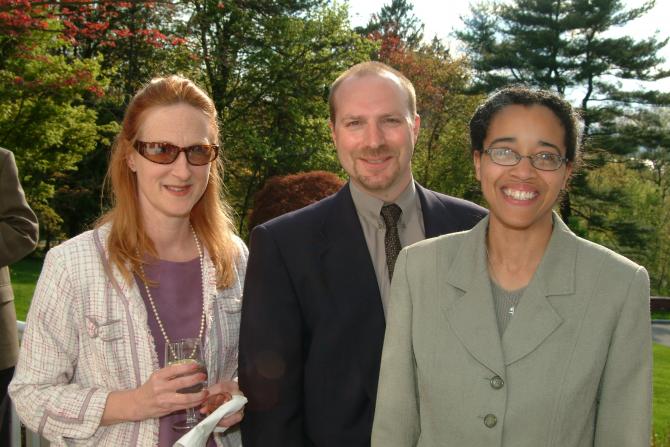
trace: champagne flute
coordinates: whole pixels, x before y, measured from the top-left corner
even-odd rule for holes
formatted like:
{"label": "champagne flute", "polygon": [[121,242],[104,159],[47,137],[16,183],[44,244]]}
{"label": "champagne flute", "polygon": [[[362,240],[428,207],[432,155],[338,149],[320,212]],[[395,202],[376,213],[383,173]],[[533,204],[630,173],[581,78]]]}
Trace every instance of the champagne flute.
{"label": "champagne flute", "polygon": [[[165,344],[165,362],[166,366],[178,364],[196,363],[199,367],[195,373],[202,372],[206,374],[206,368],[202,343],[199,338],[187,338]],[[197,425],[199,421],[198,414],[195,408],[188,408],[186,411],[186,418],[173,424],[173,429],[180,431],[190,430]],[[206,385],[206,381],[194,385],[177,390],[178,393],[196,393],[201,391]]]}

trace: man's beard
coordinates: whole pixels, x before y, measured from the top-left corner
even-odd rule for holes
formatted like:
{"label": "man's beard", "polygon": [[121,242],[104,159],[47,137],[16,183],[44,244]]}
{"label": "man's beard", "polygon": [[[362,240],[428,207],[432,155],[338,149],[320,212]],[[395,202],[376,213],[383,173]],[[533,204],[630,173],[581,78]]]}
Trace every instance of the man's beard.
{"label": "man's beard", "polygon": [[[371,175],[364,175],[358,170],[355,171],[357,181],[368,190],[378,191],[383,190],[391,186],[396,180],[399,174],[399,170],[396,165],[387,168],[381,176]],[[361,159],[394,157],[398,156],[396,152],[386,145],[384,145],[377,148],[366,148],[362,149],[355,154],[356,159]],[[389,171],[388,168],[394,168]],[[392,159],[390,163],[394,163]]]}

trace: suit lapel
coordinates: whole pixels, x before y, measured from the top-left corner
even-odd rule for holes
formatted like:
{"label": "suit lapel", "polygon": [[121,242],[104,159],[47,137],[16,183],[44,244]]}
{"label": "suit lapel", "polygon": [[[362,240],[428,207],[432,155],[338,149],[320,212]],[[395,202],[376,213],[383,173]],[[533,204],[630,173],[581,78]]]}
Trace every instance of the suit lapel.
{"label": "suit lapel", "polygon": [[366,333],[356,334],[358,344],[349,348],[361,369],[362,380],[371,400],[375,401],[380,359],[385,327],[383,308],[374,268],[349,188],[348,183],[335,196],[329,211],[325,217],[322,228],[322,244],[320,252],[323,280],[336,303],[337,321],[360,322],[353,327],[366,327]]}
{"label": "suit lapel", "polygon": [[448,213],[445,206],[431,191],[424,188],[415,182],[416,190],[420,201],[424,224],[425,235],[427,239],[456,231],[455,222],[451,219],[444,218]]}
{"label": "suit lapel", "polygon": [[[445,272],[443,291],[455,287],[463,292],[463,295],[445,296],[443,309],[450,326],[462,344],[475,359],[498,375],[504,376],[504,367],[501,343],[493,307],[492,295],[487,268],[484,242],[486,229],[488,224],[487,216],[465,236],[456,257],[448,257],[444,254],[438,255],[438,271]],[[447,265],[450,258],[452,265]]]}
{"label": "suit lapel", "polygon": [[562,324],[563,320],[555,310],[549,301],[549,297],[553,296],[573,294],[575,289],[575,272],[577,252],[576,238],[558,216],[554,214],[554,227],[549,244],[541,262],[519,303],[516,314],[509,324],[502,338],[502,345],[506,365],[510,365],[524,357],[534,350]]}
{"label": "suit lapel", "polygon": [[553,332],[559,327],[563,320],[555,311],[547,299],[547,293],[539,281],[531,281],[524,293],[513,317],[503,335],[502,342],[506,365],[510,365],[524,357],[536,348]]}
{"label": "suit lapel", "polygon": [[322,239],[323,244],[320,248],[324,271],[329,286],[336,290],[343,288],[348,292],[344,296],[352,295],[352,290],[357,291],[356,296],[367,296],[368,300],[377,304],[382,312],[380,295],[376,280],[374,268],[356,210],[347,184],[335,196],[331,207],[324,219],[322,230]]}

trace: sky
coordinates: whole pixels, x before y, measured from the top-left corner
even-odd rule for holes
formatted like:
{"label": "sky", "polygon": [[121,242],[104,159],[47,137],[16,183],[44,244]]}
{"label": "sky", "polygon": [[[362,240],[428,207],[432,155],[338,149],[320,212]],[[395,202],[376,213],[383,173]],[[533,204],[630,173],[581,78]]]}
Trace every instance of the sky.
{"label": "sky", "polygon": [[[436,35],[442,40],[447,43],[454,53],[458,53],[460,48],[455,38],[450,35],[454,29],[459,29],[463,26],[460,17],[468,15],[470,0],[414,0],[414,14],[425,24],[424,33],[425,38],[429,40]],[[670,0],[656,0],[656,6],[649,13],[616,32],[629,35],[640,39],[652,36],[657,31],[660,39],[670,36],[670,29],[667,24],[670,13]],[[366,24],[372,14],[379,11],[384,4],[390,4],[392,0],[349,0],[349,6],[352,25],[356,26]],[[650,86],[665,91],[670,91],[670,79],[664,79]],[[660,54],[666,59],[665,67],[670,69],[670,42]],[[645,0],[623,0],[627,7],[637,7],[643,4]]]}

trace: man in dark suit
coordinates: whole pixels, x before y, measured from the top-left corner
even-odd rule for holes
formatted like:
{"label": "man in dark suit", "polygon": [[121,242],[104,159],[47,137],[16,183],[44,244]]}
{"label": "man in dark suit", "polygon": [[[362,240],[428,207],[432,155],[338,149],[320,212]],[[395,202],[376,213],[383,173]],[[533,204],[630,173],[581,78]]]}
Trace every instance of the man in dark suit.
{"label": "man in dark suit", "polygon": [[9,398],[7,394],[7,387],[12,378],[18,355],[18,340],[13,292],[11,286],[8,266],[22,258],[34,250],[37,242],[38,234],[37,218],[27,203],[19,181],[17,169],[13,155],[10,151],[0,148],[0,445],[10,445]]}
{"label": "man in dark suit", "polygon": [[330,94],[330,126],[338,157],[350,180],[339,192],[319,202],[256,227],[251,235],[250,254],[245,284],[240,339],[239,379],[241,388],[249,400],[242,425],[244,447],[290,447],[297,446],[340,447],[369,446],[385,325],[385,311],[395,259],[400,248],[428,237],[469,229],[485,215],[485,210],[475,204],[427,190],[412,180],[411,159],[420,126],[413,85],[401,73],[379,62],[368,62],[351,67],[332,84]]}

